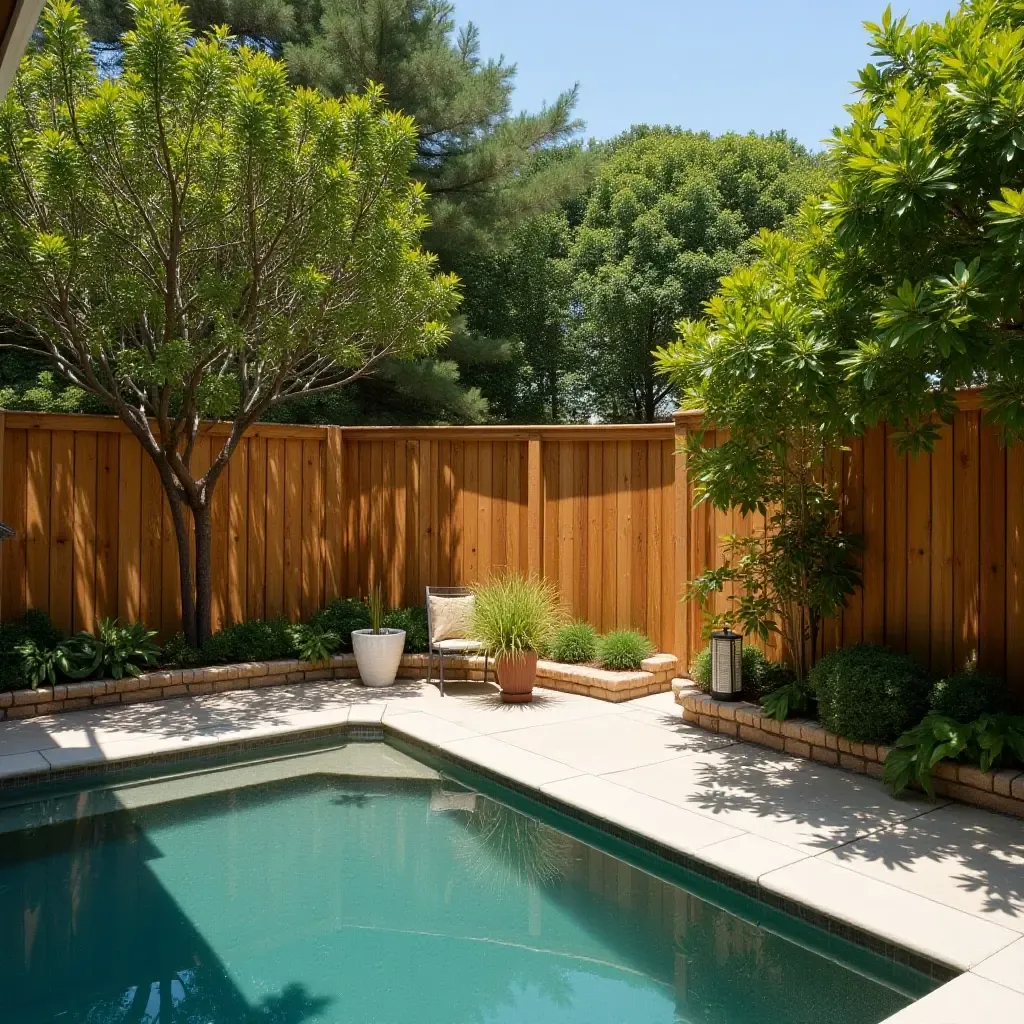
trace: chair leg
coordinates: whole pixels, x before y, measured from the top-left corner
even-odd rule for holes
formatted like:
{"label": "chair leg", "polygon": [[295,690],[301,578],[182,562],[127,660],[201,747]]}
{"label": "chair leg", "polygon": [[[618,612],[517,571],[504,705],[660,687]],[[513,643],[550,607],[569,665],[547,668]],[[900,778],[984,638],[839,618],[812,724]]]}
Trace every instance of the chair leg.
{"label": "chair leg", "polygon": [[488,654],[485,650],[484,680],[485,685],[488,681]]}
{"label": "chair leg", "polygon": [[439,652],[439,672],[440,692],[440,696],[444,698],[444,686],[443,663],[443,653]]}
{"label": "chair leg", "polygon": [[432,649],[428,644],[428,653],[427,676],[426,681],[428,685],[431,683],[432,677]]}

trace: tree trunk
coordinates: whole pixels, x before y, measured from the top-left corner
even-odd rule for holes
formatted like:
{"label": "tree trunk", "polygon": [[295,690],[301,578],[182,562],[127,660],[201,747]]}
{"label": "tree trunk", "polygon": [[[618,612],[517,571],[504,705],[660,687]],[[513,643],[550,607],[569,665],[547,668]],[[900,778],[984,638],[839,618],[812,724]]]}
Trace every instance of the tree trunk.
{"label": "tree trunk", "polygon": [[201,642],[197,628],[196,603],[196,588],[193,574],[191,550],[185,504],[176,488],[168,487],[165,482],[165,490],[168,496],[177,545],[181,596],[182,622],[182,630],[189,645],[197,648]]}
{"label": "tree trunk", "polygon": [[209,495],[210,486],[204,503],[197,509],[192,510],[195,523],[196,547],[196,561],[195,574],[197,646],[201,646],[209,637],[212,632],[211,602],[212,582],[211,568],[212,542]]}

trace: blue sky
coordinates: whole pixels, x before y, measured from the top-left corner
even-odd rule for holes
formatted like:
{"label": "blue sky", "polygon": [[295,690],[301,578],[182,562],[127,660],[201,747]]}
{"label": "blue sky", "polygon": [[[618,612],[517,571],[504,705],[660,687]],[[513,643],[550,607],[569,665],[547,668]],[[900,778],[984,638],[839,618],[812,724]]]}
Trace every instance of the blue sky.
{"label": "blue sky", "polygon": [[[586,135],[606,139],[638,122],[674,124],[714,132],[784,129],[814,149],[846,115],[842,107],[851,100],[851,81],[870,56],[861,22],[880,19],[886,0],[629,0],[454,0],[459,25],[471,19],[479,26],[484,56],[504,56],[519,66],[514,108],[534,110],[577,81],[580,85],[579,115],[587,122]],[[906,0],[892,4],[895,13],[909,12],[912,20],[938,20],[955,4],[947,0]]]}

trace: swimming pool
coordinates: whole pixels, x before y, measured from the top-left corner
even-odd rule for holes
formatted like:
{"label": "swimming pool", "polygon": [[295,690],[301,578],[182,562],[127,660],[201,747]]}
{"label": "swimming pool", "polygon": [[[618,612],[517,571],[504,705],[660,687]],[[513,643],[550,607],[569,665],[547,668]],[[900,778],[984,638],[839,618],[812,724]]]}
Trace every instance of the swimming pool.
{"label": "swimming pool", "polygon": [[654,874],[578,838],[538,806],[530,815],[465,785],[383,743],[352,744],[140,780],[93,782],[89,787],[10,801],[0,809],[0,948],[3,952],[4,1024],[38,1024],[45,1021],[121,1024],[572,1024],[876,1024],[934,986],[922,975],[800,925],[786,937],[771,922],[783,916],[738,895],[726,910],[713,883],[669,869]]}

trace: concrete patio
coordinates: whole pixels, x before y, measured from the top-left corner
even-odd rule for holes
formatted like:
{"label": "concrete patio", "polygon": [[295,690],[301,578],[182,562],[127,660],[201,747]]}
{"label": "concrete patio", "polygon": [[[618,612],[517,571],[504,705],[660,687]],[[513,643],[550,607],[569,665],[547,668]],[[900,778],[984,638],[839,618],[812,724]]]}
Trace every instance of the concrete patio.
{"label": "concrete patio", "polygon": [[903,1024],[939,1020],[944,1024],[1024,1018],[1024,828],[1018,820],[963,806],[893,798],[879,782],[711,734],[683,723],[670,692],[617,705],[555,691],[538,690],[532,706],[501,705],[492,686],[454,683],[446,699],[424,683],[403,683],[379,693],[352,683],[327,682],[225,693],[0,722],[0,781],[53,777],[66,770],[157,755],[178,756],[189,751],[353,724],[381,725],[388,731],[658,843],[774,894],[965,973],[890,1020]]}

